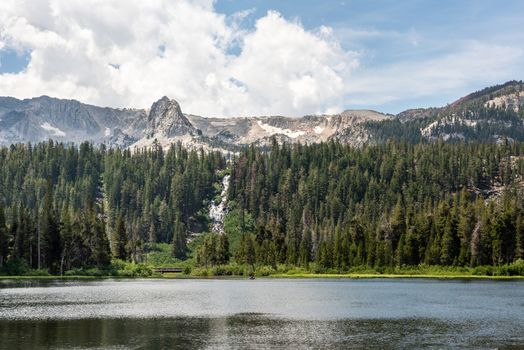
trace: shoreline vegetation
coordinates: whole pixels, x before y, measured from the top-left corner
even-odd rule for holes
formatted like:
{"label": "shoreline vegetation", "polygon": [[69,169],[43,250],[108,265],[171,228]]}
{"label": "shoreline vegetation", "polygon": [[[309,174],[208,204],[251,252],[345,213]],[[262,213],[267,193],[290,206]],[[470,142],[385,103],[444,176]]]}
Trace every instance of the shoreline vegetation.
{"label": "shoreline vegetation", "polygon": [[144,278],[177,279],[196,279],[215,278],[236,279],[248,278],[252,276],[266,278],[313,279],[319,278],[330,279],[360,279],[383,278],[391,279],[404,278],[417,279],[421,278],[434,279],[482,279],[499,280],[524,279],[524,260],[519,260],[514,263],[500,266],[459,267],[447,266],[429,266],[425,265],[383,268],[376,269],[363,266],[353,268],[347,271],[336,271],[331,269],[321,270],[313,263],[308,269],[284,265],[273,266],[254,266],[235,264],[221,265],[210,267],[194,267],[187,263],[182,267],[183,273],[159,273],[154,270],[158,266],[130,263],[119,260],[114,260],[108,268],[77,269],[68,271],[62,275],[54,275],[45,270],[30,270],[18,275],[0,275],[0,280],[86,280],[109,279]]}
{"label": "shoreline vegetation", "polygon": [[[524,276],[499,276],[477,275],[449,275],[427,274],[414,275],[408,274],[360,274],[356,273],[342,274],[325,274],[306,273],[302,274],[277,274],[257,277],[267,279],[423,279],[446,280],[524,280]],[[87,276],[83,275],[61,276],[51,275],[41,276],[0,276],[0,281],[11,280],[68,280],[72,281],[77,280],[93,281],[98,280],[139,279],[229,279],[233,280],[240,279],[248,279],[248,277],[235,275],[222,276],[218,275],[208,276],[201,276],[178,274],[159,274],[146,277],[136,277],[114,276],[109,275],[101,276]]]}

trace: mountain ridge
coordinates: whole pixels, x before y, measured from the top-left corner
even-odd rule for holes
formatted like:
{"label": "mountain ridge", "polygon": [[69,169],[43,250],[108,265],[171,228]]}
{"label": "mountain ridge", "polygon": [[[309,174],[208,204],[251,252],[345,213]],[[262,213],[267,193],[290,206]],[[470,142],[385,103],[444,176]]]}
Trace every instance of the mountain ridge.
{"label": "mountain ridge", "polygon": [[326,142],[333,139],[357,146],[369,143],[384,142],[391,138],[413,141],[422,138],[427,140],[441,138],[446,141],[463,140],[500,141],[504,139],[524,140],[524,82],[514,80],[471,93],[443,107],[409,109],[394,115],[368,109],[356,110],[349,109],[337,114],[311,115],[296,118],[281,116],[258,116],[227,118],[206,117],[183,113],[178,102],[165,96],[154,102],[150,109],[115,108],[94,106],[70,99],[59,99],[45,95],[21,100],[8,96],[0,97],[0,145],[25,142],[37,142],[53,139],[60,142],[80,143],[84,141],[116,147],[150,147],[156,139],[165,148],[178,141],[190,147],[203,147],[209,149],[232,150],[246,144],[267,145],[274,136],[280,142],[298,143],[309,143]]}

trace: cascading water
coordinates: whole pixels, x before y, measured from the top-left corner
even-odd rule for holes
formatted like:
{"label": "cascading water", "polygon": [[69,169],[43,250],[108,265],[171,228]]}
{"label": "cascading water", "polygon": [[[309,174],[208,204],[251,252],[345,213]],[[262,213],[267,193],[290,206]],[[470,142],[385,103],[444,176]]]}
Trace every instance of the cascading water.
{"label": "cascading water", "polygon": [[227,194],[229,185],[229,181],[230,175],[225,175],[222,181],[223,188],[221,194],[221,201],[217,204],[212,200],[209,209],[209,216],[212,221],[212,232],[220,234],[224,234],[224,219],[227,212]]}

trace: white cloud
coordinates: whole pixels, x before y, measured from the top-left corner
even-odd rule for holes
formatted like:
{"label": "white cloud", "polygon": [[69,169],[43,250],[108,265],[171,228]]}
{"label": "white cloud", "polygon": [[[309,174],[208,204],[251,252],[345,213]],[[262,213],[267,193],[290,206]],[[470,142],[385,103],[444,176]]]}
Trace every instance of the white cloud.
{"label": "white cloud", "polygon": [[457,50],[432,58],[426,58],[418,61],[408,60],[398,62],[377,68],[363,69],[352,76],[351,83],[347,88],[348,102],[354,105],[379,105],[395,101],[414,100],[418,98],[437,95],[454,95],[458,98],[463,94],[482,87],[486,84],[495,84],[518,78],[515,76],[524,56],[524,50],[520,48],[476,41],[461,42]]}
{"label": "white cloud", "polygon": [[[252,12],[238,13],[228,18],[214,11],[212,0],[189,1],[151,0],[108,1],[60,0],[24,1],[3,0],[0,5],[0,40],[5,46],[30,51],[31,57],[28,67],[18,74],[0,74],[0,94],[26,98],[43,94],[66,98],[73,98],[97,105],[147,107],[164,94],[179,101],[184,111],[207,116],[228,116],[270,114],[300,115],[342,109],[345,93],[344,83],[358,63],[355,54],[340,47],[330,28],[322,27],[315,31],[306,31],[299,22],[287,20],[274,11],[257,20],[255,28],[247,30],[238,24]],[[230,53],[233,46],[241,47],[238,56]]]}

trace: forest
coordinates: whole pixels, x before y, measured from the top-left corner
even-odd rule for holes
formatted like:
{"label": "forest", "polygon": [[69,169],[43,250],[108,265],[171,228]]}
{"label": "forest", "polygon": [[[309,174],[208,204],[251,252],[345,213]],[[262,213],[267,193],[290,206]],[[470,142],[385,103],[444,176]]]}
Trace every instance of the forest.
{"label": "forest", "polygon": [[334,142],[317,145],[291,147],[274,143],[270,152],[264,154],[252,146],[234,160],[231,172],[231,188],[229,195],[233,212],[238,212],[240,225],[245,225],[246,217],[253,221],[251,234],[242,237],[238,258],[247,260],[246,251],[254,250],[255,263],[269,264],[282,263],[304,266],[314,262],[321,268],[330,268],[341,271],[364,265],[372,267],[415,265],[475,266],[508,264],[524,257],[524,210],[522,197],[524,167],[523,144],[516,143],[494,144],[448,144],[441,141],[427,144],[410,144],[399,142],[354,148]]}
{"label": "forest", "polygon": [[113,258],[125,261],[140,262],[151,246],[158,242],[175,242],[175,251],[179,258],[184,258],[187,251],[186,244],[187,229],[207,221],[203,210],[208,198],[213,195],[217,169],[225,168],[225,158],[218,153],[208,153],[188,150],[176,144],[165,153],[157,143],[150,149],[137,151],[97,148],[86,142],[78,146],[58,144],[51,141],[33,146],[22,144],[0,149],[0,265],[7,273],[16,274],[26,269],[45,270],[55,274],[78,268],[109,266]]}
{"label": "forest", "polygon": [[[511,274],[522,274],[524,253],[524,143],[507,141],[499,144],[436,141],[416,143],[396,141],[354,148],[335,141],[309,145],[278,144],[274,139],[267,149],[249,146],[234,154],[187,149],[178,143],[166,151],[156,143],[152,148],[132,151],[97,147],[87,143],[76,146],[52,142],[14,145],[0,149],[0,274],[17,275],[27,273],[80,274],[93,269],[106,272],[116,267],[148,272],[163,248],[168,256],[166,265],[186,266],[188,272],[214,268],[215,273],[243,273],[256,270],[279,271],[283,266],[307,271],[340,273],[367,269],[382,272],[401,267],[433,266],[438,267],[509,267]],[[227,214],[224,221],[224,234],[212,232],[207,208],[220,192],[220,184],[224,174],[230,174]]]}

